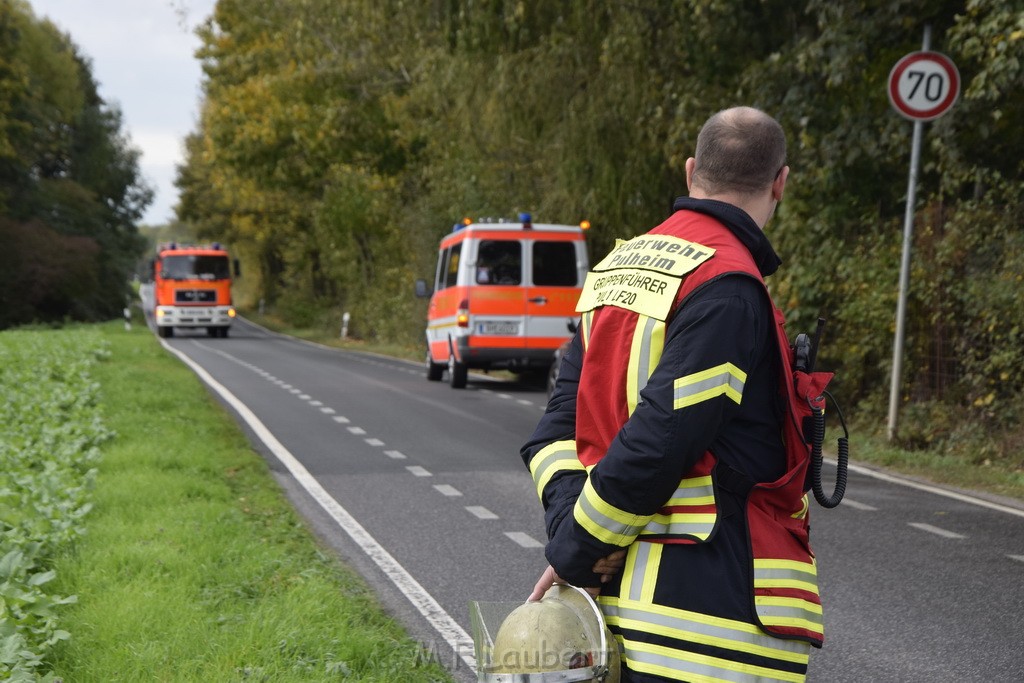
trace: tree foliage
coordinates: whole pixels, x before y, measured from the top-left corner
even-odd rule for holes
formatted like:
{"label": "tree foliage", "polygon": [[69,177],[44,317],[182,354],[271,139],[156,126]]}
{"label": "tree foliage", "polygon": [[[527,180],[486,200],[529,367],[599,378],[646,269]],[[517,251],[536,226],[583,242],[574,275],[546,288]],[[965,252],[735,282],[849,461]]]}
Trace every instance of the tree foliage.
{"label": "tree foliage", "polygon": [[109,318],[120,314],[128,290],[127,279],[143,244],[135,228],[153,193],[139,178],[138,153],[122,134],[121,113],[99,97],[89,62],[69,38],[48,21],[36,19],[27,3],[17,0],[0,0],[0,240],[5,246],[0,261],[0,328],[36,321]]}
{"label": "tree foliage", "polygon": [[[901,55],[920,49],[925,25],[931,26],[931,46],[958,62],[964,87],[955,110],[927,126],[918,195],[903,399],[992,425],[1009,425],[1022,407],[1019,286],[1022,209],[1024,10],[1021,0],[663,0],[639,3],[604,0],[394,0],[302,1],[222,0],[203,31],[204,113],[179,176],[182,215],[203,234],[233,241],[260,273],[260,295],[314,319],[317,310],[352,310],[356,334],[399,341],[422,335],[423,308],[409,296],[411,279],[430,275],[438,238],[461,216],[507,216],[524,209],[550,222],[591,221],[590,247],[594,254],[663,220],[675,196],[684,193],[683,167],[705,118],[735,103],[759,106],[779,118],[790,136],[791,184],[769,232],[786,264],[771,284],[797,332],[811,328],[821,314],[830,320],[821,361],[838,370],[842,390],[868,414],[881,415],[888,392],[911,127],[890,108],[885,92],[889,71]],[[912,426],[910,439],[940,439],[941,431]]]}

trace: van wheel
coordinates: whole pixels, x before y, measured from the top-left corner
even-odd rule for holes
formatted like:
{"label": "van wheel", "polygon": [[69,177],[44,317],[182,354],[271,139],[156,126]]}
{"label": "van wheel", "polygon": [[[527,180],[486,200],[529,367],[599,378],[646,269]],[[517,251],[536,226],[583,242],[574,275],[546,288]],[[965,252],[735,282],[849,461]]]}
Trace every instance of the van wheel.
{"label": "van wheel", "polygon": [[429,381],[439,381],[442,379],[444,371],[446,367],[444,364],[433,362],[429,352],[428,351],[426,358],[426,376]]}
{"label": "van wheel", "polygon": [[448,363],[449,384],[453,388],[458,389],[465,388],[467,382],[468,370],[467,366],[463,363],[459,362],[455,359],[454,355],[450,355]]}

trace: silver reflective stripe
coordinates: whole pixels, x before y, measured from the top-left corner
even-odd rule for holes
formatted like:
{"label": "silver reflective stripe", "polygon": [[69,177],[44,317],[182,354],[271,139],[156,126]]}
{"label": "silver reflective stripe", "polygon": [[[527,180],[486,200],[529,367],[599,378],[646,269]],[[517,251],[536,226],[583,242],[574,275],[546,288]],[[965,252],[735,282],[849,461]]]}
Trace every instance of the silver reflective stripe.
{"label": "silver reflective stripe", "polygon": [[729,661],[695,655],[688,655],[693,659],[682,659],[639,650],[631,649],[629,641],[625,643],[625,657],[630,666],[636,670],[644,671],[644,664],[663,670],[667,669],[678,676],[677,680],[682,681],[692,680],[689,676],[693,675],[707,677],[701,680],[726,681],[733,683],[759,683],[804,681],[804,675],[794,675],[764,667],[742,666],[742,671],[715,666],[711,662],[718,661]]}
{"label": "silver reflective stripe", "polygon": [[808,563],[806,569],[802,569],[792,568],[798,562],[792,561],[788,562],[791,566],[791,568],[771,567],[757,566],[764,562],[760,560],[755,560],[755,583],[764,582],[793,581],[805,582],[816,585],[816,570],[814,565]]}
{"label": "silver reflective stripe", "polygon": [[[678,505],[673,501],[696,498],[708,498],[713,500],[714,492],[712,484],[710,483],[697,486],[681,486],[675,491],[667,504],[669,506]],[[686,481],[694,481],[694,479],[683,480]]]}
{"label": "silver reflective stripe", "polygon": [[[777,619],[798,620],[819,627],[823,626],[823,617],[820,611],[793,606],[789,607],[776,604],[765,604],[758,602],[756,606],[758,615],[762,620],[771,623],[778,623]],[[792,599],[796,603],[802,602],[808,605],[814,604],[796,598]]]}
{"label": "silver reflective stripe", "polygon": [[[601,540],[616,545],[628,545],[640,532],[644,528],[644,524],[633,525],[620,522],[598,511],[584,492],[577,500],[576,504],[582,514],[594,525],[607,534],[604,538],[593,533],[593,528],[589,525],[580,523],[590,532]],[[647,517],[641,517],[640,520],[646,521]],[[618,539],[612,537],[623,537]]]}
{"label": "silver reflective stripe", "polygon": [[644,527],[641,533],[643,535],[687,535],[707,538],[713,530],[715,525],[714,521],[708,522],[683,521],[672,518],[685,516],[685,513],[670,515],[668,523],[653,520]]}
{"label": "silver reflective stripe", "polygon": [[724,363],[718,366],[674,380],[674,406],[676,410],[724,395],[736,403],[741,404],[743,390],[747,374],[731,363]]}
{"label": "silver reflective stripe", "polygon": [[625,597],[632,600],[641,600],[647,566],[651,555],[654,543],[642,542],[630,546],[630,552],[633,553],[633,560],[631,570],[630,580],[627,593]]}
{"label": "silver reflective stripe", "polygon": [[563,471],[585,470],[583,466],[578,459],[574,441],[563,441],[551,444],[540,451],[530,462],[530,469],[539,497],[543,500],[543,491],[549,481],[556,474]]}
{"label": "silver reflective stripe", "polygon": [[[664,635],[681,640],[709,644],[729,649],[792,662],[806,661],[805,657],[809,651],[809,644],[803,641],[775,638],[762,632],[752,625],[736,622],[738,628],[730,628],[722,618],[706,617],[707,621],[687,618],[683,614],[698,614],[655,605],[657,611],[625,606],[602,599],[602,609],[607,617],[635,622],[630,628]],[[679,616],[663,613],[669,610],[676,612]]]}
{"label": "silver reflective stripe", "polygon": [[656,319],[645,316],[640,316],[645,319],[643,328],[642,337],[639,354],[637,360],[637,380],[636,395],[635,399],[636,403],[640,403],[640,392],[645,388],[650,376],[649,371],[651,359],[651,339],[653,331],[659,322]]}

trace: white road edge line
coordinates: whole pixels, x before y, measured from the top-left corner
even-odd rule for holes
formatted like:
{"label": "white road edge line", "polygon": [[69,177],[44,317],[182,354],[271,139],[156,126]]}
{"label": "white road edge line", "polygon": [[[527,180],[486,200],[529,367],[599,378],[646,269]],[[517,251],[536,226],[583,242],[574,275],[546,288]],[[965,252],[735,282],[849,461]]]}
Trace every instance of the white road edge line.
{"label": "white road edge line", "polygon": [[[848,465],[849,470],[855,472],[887,482],[912,488],[998,511],[1024,518],[1024,510],[992,502],[965,494],[905,479],[860,466],[852,464]],[[824,459],[826,463],[835,466],[837,462],[833,459]]]}
{"label": "white road edge line", "polygon": [[215,391],[237,412],[269,450],[276,456],[298,482],[383,572],[445,640],[452,649],[473,672],[477,668],[471,637],[409,573],[330,495],[308,471],[276,438],[246,405],[185,354],[173,348],[165,340],[160,340],[164,348],[176,356],[196,373],[209,387]]}

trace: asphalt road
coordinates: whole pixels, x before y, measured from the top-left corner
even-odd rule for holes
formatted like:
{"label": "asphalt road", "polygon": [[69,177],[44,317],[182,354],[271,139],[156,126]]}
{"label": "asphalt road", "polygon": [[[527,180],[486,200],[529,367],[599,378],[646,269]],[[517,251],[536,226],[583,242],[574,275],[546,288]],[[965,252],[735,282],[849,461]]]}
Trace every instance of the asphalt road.
{"label": "asphalt road", "polygon": [[[226,340],[180,331],[165,343],[191,365],[239,420],[291,498],[316,532],[371,584],[389,610],[461,680],[473,680],[468,601],[522,601],[544,566],[542,510],[517,450],[543,414],[544,389],[472,375],[465,391],[426,380],[422,365],[368,354],[335,350],[287,338],[239,320]],[[862,468],[851,472],[845,503],[831,512],[812,504],[812,541],[818,557],[826,624],[826,647],[812,654],[810,681],[1024,681],[1024,661],[1018,653],[1024,638],[1024,508],[1007,501],[995,501],[922,486]]]}

